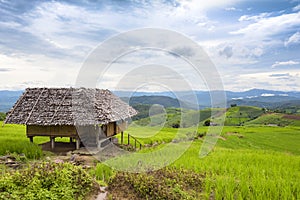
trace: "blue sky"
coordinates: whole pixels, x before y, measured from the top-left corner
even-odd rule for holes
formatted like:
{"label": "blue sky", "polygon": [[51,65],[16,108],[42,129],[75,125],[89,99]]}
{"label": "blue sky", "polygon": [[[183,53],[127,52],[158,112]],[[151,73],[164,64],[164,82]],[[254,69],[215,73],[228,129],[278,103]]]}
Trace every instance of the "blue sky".
{"label": "blue sky", "polygon": [[[167,1],[100,1],[94,0],[70,1],[20,1],[0,0],[0,89],[23,89],[27,87],[39,87],[48,86],[63,87],[74,86],[76,78],[83,63],[90,53],[102,42],[119,33],[145,27],[162,28],[172,30],[181,33],[197,42],[207,53],[219,72],[226,90],[241,91],[254,88],[258,88],[289,91],[294,90],[300,91],[300,0],[243,0],[177,1],[173,0]],[[112,70],[105,82],[101,83],[103,87],[111,89],[114,83],[118,82],[117,70]],[[130,57],[126,60],[129,64],[132,58],[136,64],[146,58],[142,57]],[[196,84],[192,89],[206,89]]]}

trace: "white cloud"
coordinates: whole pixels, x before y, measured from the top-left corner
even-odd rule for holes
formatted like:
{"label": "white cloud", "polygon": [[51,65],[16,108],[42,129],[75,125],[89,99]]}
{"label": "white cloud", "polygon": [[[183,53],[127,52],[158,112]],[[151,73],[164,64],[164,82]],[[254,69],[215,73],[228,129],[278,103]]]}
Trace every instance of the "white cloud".
{"label": "white cloud", "polygon": [[[16,21],[0,21],[0,28],[3,33],[8,29],[7,34],[11,34],[5,44],[0,44],[0,51],[8,54],[23,52],[22,56],[17,57],[0,55],[2,74],[0,72],[0,88],[11,88],[15,82],[15,87],[22,87],[26,84],[49,85],[70,85],[74,80],[81,63],[91,50],[102,41],[119,32],[146,27],[154,27],[174,30],[187,35],[202,45],[211,57],[213,61],[223,74],[228,89],[237,90],[243,90],[248,86],[255,87],[268,86],[262,82],[266,76],[255,77],[256,83],[250,78],[239,75],[263,69],[252,69],[253,64],[259,65],[264,59],[262,55],[267,54],[270,49],[277,51],[274,46],[281,44],[285,39],[276,36],[287,30],[292,31],[299,27],[299,13],[283,14],[276,16],[278,12],[263,13],[256,15],[244,15],[239,18],[240,23],[231,20],[235,17],[220,16],[216,17],[209,14],[210,9],[217,8],[224,13],[224,9],[228,11],[242,11],[235,4],[238,0],[213,0],[201,2],[197,0],[185,0],[172,3],[162,3],[166,1],[132,1],[129,6],[115,8],[106,4],[97,8],[93,8],[75,3],[69,3],[61,1],[43,1],[32,5],[36,6],[24,12],[20,12]],[[287,46],[299,42],[299,32],[298,32],[288,38],[285,42]],[[143,63],[144,57],[137,57],[129,60],[128,64],[133,62]],[[111,76],[106,83],[110,86],[116,83],[116,76]],[[257,11],[255,7],[246,9],[244,14],[248,13]],[[24,47],[32,50],[33,46],[40,51],[24,52]],[[281,60],[293,60],[293,57],[280,57]],[[278,62],[274,64],[280,66],[285,62]],[[11,43],[10,50],[4,46]],[[18,34],[25,31],[24,37]],[[179,63],[162,63],[168,65]],[[15,71],[7,71],[11,68]],[[284,82],[280,87],[284,88]],[[26,38],[29,34],[30,40]],[[50,58],[48,52],[52,53]]]}
{"label": "white cloud", "polygon": [[263,18],[265,17],[261,18],[257,17],[255,22],[250,24],[244,28],[238,29],[240,30],[229,32],[232,34],[241,34],[249,38],[254,38],[263,40],[264,38],[281,33],[285,32],[285,31],[290,29],[295,28],[300,25],[300,11],[299,13],[281,14],[283,15],[273,17]]}
{"label": "white cloud", "polygon": [[[274,77],[271,75],[275,72],[274,71],[266,72],[255,72],[253,73],[249,72],[245,74],[230,75],[233,77],[230,79],[224,79],[224,84],[225,82],[226,89],[231,89],[232,91],[241,90],[243,91],[248,89],[259,88],[267,89],[272,90],[291,91],[296,90],[294,91],[299,91],[300,85],[300,71],[299,69],[295,69],[293,70],[289,70],[289,76],[284,78],[285,79],[281,79],[281,77]],[[276,73],[283,74],[287,72],[283,70],[276,70]]]}
{"label": "white cloud", "polygon": [[289,37],[285,42],[285,46],[288,46],[294,44],[300,43],[300,32],[296,32],[296,33]]}
{"label": "white cloud", "polygon": [[300,9],[300,4],[296,6],[291,10],[295,11],[299,11]]}
{"label": "white cloud", "polygon": [[248,15],[244,15],[239,18],[239,21],[258,21],[264,18],[271,16],[272,13],[260,13],[262,14],[252,16]]}
{"label": "white cloud", "polygon": [[260,95],[263,97],[266,97],[275,96],[275,94],[268,93],[264,93]]}
{"label": "white cloud", "polygon": [[281,66],[283,66],[296,65],[300,64],[300,63],[295,61],[289,60],[290,61],[285,61],[281,62],[277,61],[271,66],[273,68]]}
{"label": "white cloud", "polygon": [[242,11],[242,10],[235,7],[226,7],[225,10],[228,11]]}
{"label": "white cloud", "polygon": [[61,59],[57,58],[55,59],[40,55],[6,55],[0,54],[1,66],[5,66],[6,71],[0,72],[0,89],[23,89],[27,87],[59,86],[70,85],[75,83],[76,75],[78,72],[80,66],[74,62],[69,60]]}

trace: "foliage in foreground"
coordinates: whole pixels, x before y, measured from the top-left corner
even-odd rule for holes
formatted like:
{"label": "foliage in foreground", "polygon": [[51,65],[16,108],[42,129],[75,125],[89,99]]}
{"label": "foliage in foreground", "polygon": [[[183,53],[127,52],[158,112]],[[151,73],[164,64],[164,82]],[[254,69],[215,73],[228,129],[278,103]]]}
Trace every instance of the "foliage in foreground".
{"label": "foliage in foreground", "polygon": [[253,199],[257,200],[272,199],[300,199],[300,157],[293,154],[270,151],[249,149],[247,150],[238,149],[238,150],[222,148],[217,148],[203,159],[200,159],[198,153],[202,143],[196,141],[184,154],[183,156],[173,163],[173,166],[177,168],[183,168],[206,174],[203,184],[203,191],[204,199]]}
{"label": "foliage in foreground", "polygon": [[42,157],[43,155],[43,153],[41,147],[36,144],[32,143],[28,141],[19,141],[4,140],[0,141],[0,155],[5,155],[9,153],[23,154],[27,157],[25,158],[34,159],[38,159]]}
{"label": "foliage in foreground", "polygon": [[10,171],[3,173],[0,177],[0,199],[26,199],[30,200],[41,199],[83,199],[92,191],[97,187],[91,176],[83,169],[81,167],[75,166],[69,163],[60,163],[58,164],[54,163],[44,162],[42,163],[35,163],[27,168],[20,170],[14,171]]}
{"label": "foliage in foreground", "polygon": [[[119,172],[110,180],[108,189],[111,198],[116,199],[121,199],[125,198],[134,199],[176,199],[200,199],[200,193],[204,176],[200,174],[195,172],[182,169],[167,168],[146,173],[131,173]],[[118,191],[114,190],[118,187]]]}

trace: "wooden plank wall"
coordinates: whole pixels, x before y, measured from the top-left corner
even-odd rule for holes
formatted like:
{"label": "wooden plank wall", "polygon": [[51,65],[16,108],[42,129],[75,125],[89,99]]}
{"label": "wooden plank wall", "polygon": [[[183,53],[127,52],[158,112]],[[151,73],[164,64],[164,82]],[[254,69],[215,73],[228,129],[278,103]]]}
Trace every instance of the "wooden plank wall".
{"label": "wooden plank wall", "polygon": [[28,125],[27,124],[26,129],[27,136],[44,136],[63,137],[76,137],[77,135],[76,129],[75,126],[70,125],[66,125],[48,126],[42,126],[32,125]]}
{"label": "wooden plank wall", "polygon": [[107,126],[106,131],[106,136],[109,137],[115,135],[116,131],[116,123],[115,122],[111,122],[106,125]]}

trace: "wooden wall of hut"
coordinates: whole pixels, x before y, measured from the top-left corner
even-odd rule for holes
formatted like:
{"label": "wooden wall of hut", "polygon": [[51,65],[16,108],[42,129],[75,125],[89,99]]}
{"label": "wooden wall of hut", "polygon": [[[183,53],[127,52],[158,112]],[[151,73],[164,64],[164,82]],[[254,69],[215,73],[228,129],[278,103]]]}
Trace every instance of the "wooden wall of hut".
{"label": "wooden wall of hut", "polygon": [[127,123],[126,121],[123,121],[119,122],[111,122],[104,126],[107,126],[104,128],[104,132],[108,138],[109,137],[115,135],[124,131],[127,127]]}
{"label": "wooden wall of hut", "polygon": [[127,122],[122,120],[122,122],[121,120],[118,124],[117,122],[117,131],[115,132],[120,133],[126,130],[128,125]]}
{"label": "wooden wall of hut", "polygon": [[42,136],[61,137],[76,137],[77,135],[77,134],[75,126],[69,125],[65,125],[47,126],[31,125],[27,125],[26,128],[26,133],[28,137],[35,136]]}
{"label": "wooden wall of hut", "polygon": [[116,134],[116,122],[111,122],[107,124],[106,127],[106,136],[108,137],[112,136]]}

